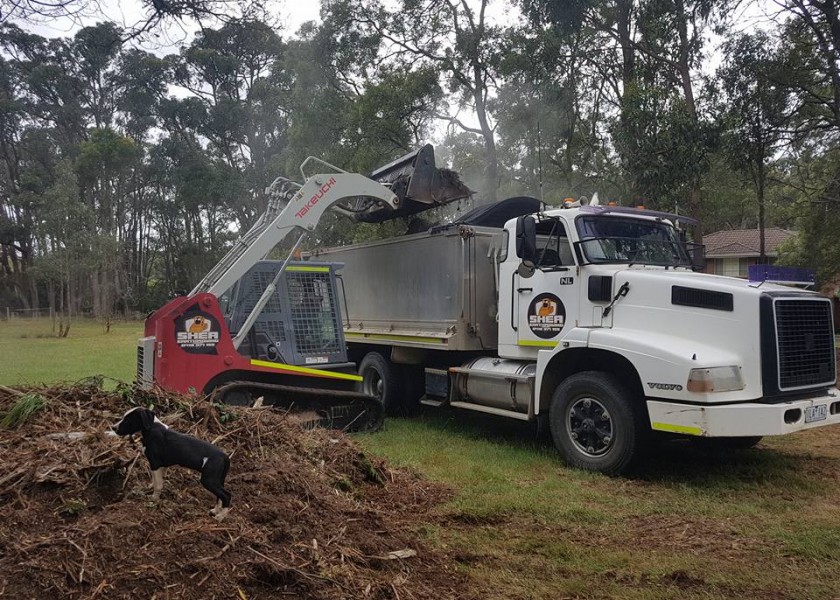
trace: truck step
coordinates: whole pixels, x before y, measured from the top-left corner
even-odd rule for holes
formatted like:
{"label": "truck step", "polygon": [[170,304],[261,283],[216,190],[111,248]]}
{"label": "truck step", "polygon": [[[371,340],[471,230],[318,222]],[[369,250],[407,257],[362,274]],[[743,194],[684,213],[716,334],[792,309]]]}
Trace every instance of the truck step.
{"label": "truck step", "polygon": [[424,397],[419,401],[423,405],[435,407],[439,407],[444,404],[444,401],[426,397]]}

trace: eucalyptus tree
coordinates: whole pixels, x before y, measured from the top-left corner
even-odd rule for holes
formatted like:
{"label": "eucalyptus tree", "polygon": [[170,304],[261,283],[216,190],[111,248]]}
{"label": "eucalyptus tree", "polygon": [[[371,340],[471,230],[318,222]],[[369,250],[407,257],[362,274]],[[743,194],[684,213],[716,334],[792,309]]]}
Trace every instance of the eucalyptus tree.
{"label": "eucalyptus tree", "polygon": [[19,73],[21,87],[20,93],[28,119],[33,125],[51,128],[63,147],[67,149],[85,139],[87,124],[85,109],[83,105],[84,84],[77,74],[78,63],[73,53],[71,40],[59,38],[50,40],[34,34],[27,33],[16,26],[6,24],[0,31],[0,43],[5,54],[9,57],[8,64]]}
{"label": "eucalyptus tree", "polygon": [[178,83],[188,89],[204,104],[206,115],[199,132],[249,190],[253,201],[240,203],[237,207],[237,217],[241,226],[247,227],[266,206],[265,189],[272,179],[268,169],[272,161],[283,149],[288,121],[289,80],[282,71],[282,60],[285,44],[277,33],[266,23],[245,19],[228,22],[218,30],[203,30],[182,53],[175,71]]}
{"label": "eucalyptus tree", "polygon": [[[147,224],[148,208],[143,200],[142,157],[144,151],[141,144],[153,123],[153,116],[165,88],[165,69],[148,55],[136,49],[121,55],[120,29],[108,23],[81,28],[72,38],[47,40],[13,26],[5,26],[0,37],[10,67],[6,72],[15,76],[15,105],[19,107],[18,131],[13,137],[15,145],[0,147],[7,165],[14,165],[12,180],[18,181],[4,201],[12,206],[18,232],[23,234],[17,246],[22,264],[34,266],[37,258],[48,260],[51,253],[59,252],[67,257],[66,240],[54,238],[70,230],[47,226],[43,214],[50,210],[49,198],[59,198],[66,203],[71,195],[67,190],[74,186],[77,200],[85,203],[94,219],[81,241],[88,243],[88,253],[99,266],[89,273],[87,283],[76,282],[82,271],[63,277],[64,288],[49,291],[50,303],[55,304],[52,293],[63,293],[67,310],[82,306],[82,299],[100,315],[109,315],[116,304],[127,305],[141,284],[132,266],[142,264],[144,220]],[[76,176],[71,185],[66,177],[60,182],[58,164],[72,165]],[[60,183],[61,193],[48,192]],[[33,297],[41,289],[33,284]],[[51,286],[55,278],[44,281]]]}
{"label": "eucalyptus tree", "polygon": [[558,27],[523,27],[510,30],[504,40],[500,72],[504,81],[494,102],[499,123],[500,140],[505,163],[514,166],[513,175],[532,193],[536,192],[542,175],[546,200],[556,202],[570,195],[587,194],[597,189],[603,194],[617,191],[614,184],[607,186],[612,159],[605,120],[609,110],[610,96],[606,80],[590,67],[591,57],[600,52],[594,37],[584,34],[583,30]]}
{"label": "eucalyptus tree", "polygon": [[714,132],[702,111],[702,101],[698,97],[698,68],[703,56],[704,33],[715,15],[725,12],[728,0],[575,0],[567,4],[541,0],[522,0],[524,10],[535,24],[554,27],[563,32],[579,32],[592,40],[592,46],[601,50],[587,54],[587,67],[604,79],[615,119],[611,134],[611,144],[618,152],[628,184],[625,201],[643,201],[665,209],[688,204],[688,212],[699,217],[701,212],[700,182],[707,165],[705,158],[715,139]]}
{"label": "eucalyptus tree", "polygon": [[799,219],[796,247],[786,254],[786,259],[816,269],[819,283],[835,282],[840,271],[840,254],[837,250],[836,232],[840,219],[840,154],[837,149],[840,144],[840,4],[831,0],[776,0],[775,4],[782,9],[775,14],[781,41],[779,51],[783,58],[783,67],[775,75],[772,83],[790,93],[795,100],[787,126],[791,141],[789,154],[786,158],[784,176],[780,184],[786,191],[785,196],[796,208]]}
{"label": "eucalyptus tree", "polygon": [[830,132],[836,142],[836,137],[840,131],[840,3],[833,0],[776,0],[783,10],[781,14],[784,20],[781,24],[785,46],[787,62],[784,77],[779,78],[779,84],[786,86],[797,95],[802,103],[799,126],[801,133],[813,133]]}
{"label": "eucalyptus tree", "polygon": [[74,67],[71,71],[82,84],[80,99],[89,123],[98,128],[111,126],[116,112],[113,81],[111,81],[116,59],[121,47],[121,29],[112,23],[103,22],[96,25],[82,28],[76,33],[70,46],[70,58]]}
{"label": "eucalyptus tree", "polygon": [[21,153],[22,121],[25,116],[22,100],[19,94],[20,83],[17,72],[9,62],[0,57],[0,149],[2,164],[0,171],[0,276],[0,295],[8,299],[19,297],[30,302],[30,290],[26,272],[27,262],[32,250],[31,218],[27,213],[26,207],[17,201],[22,186]]}
{"label": "eucalyptus tree", "polygon": [[[170,25],[197,24],[204,28],[224,23],[235,18],[264,12],[264,3],[252,0],[138,0],[135,6],[139,15],[134,21],[127,24],[126,29],[121,32],[122,40],[127,41],[149,34],[155,34]],[[29,25],[58,23],[63,26],[81,26],[92,20],[108,20],[112,11],[106,2],[99,0],[0,0],[0,24],[15,22],[24,23]]]}
{"label": "eucalyptus tree", "polygon": [[[490,22],[487,9],[492,0],[404,0],[394,3],[364,0],[332,0],[324,3],[323,13],[345,21],[364,40],[381,42],[380,55],[400,64],[405,69],[432,69],[440,74],[442,86],[449,93],[453,104],[447,112],[441,111],[436,114],[452,127],[479,137],[483,145],[485,166],[482,189],[478,190],[484,201],[494,201],[499,183],[499,170],[496,134],[497,123],[492,113],[492,99],[498,85],[497,70],[500,59],[500,44],[503,28]],[[476,124],[462,116],[463,111],[475,115]]]}
{"label": "eucalyptus tree", "polygon": [[778,83],[784,72],[784,63],[773,39],[766,33],[758,32],[752,35],[743,35],[729,39],[724,46],[725,64],[717,71],[724,97],[720,99],[725,133],[725,147],[731,164],[750,177],[756,194],[760,235],[760,262],[766,262],[765,239],[765,191],[767,184],[769,162],[774,159],[787,139],[787,132],[792,110],[791,96],[786,88]]}
{"label": "eucalyptus tree", "polygon": [[[288,143],[278,175],[299,179],[298,165],[308,156],[317,156],[345,170],[366,173],[412,150],[428,140],[443,94],[435,69],[410,66],[381,59],[379,34],[348,20],[348,13],[337,12],[337,6],[323,12],[323,23],[318,26],[308,25],[302,29],[300,37],[289,44],[284,63],[286,69],[294,78],[291,94],[291,110],[289,120]],[[332,244],[378,237],[387,233],[395,234],[406,224],[354,225],[347,220],[328,216],[310,239],[310,244]]]}
{"label": "eucalyptus tree", "polygon": [[304,28],[299,39],[290,45],[285,68],[293,75],[290,157],[289,174],[294,174],[301,159],[307,155],[320,156],[344,168],[365,172],[408,152],[426,140],[443,97],[436,70],[427,66],[407,64],[384,57],[383,38],[374,30],[355,20],[356,16],[345,3],[330,3],[322,13],[323,21],[320,25]]}

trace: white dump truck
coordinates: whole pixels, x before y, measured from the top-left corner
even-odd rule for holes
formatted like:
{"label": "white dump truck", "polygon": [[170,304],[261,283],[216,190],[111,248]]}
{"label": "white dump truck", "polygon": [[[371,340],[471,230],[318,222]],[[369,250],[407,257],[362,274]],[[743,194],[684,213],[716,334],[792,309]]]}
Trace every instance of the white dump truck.
{"label": "white dump truck", "polygon": [[358,363],[362,391],[378,396],[388,408],[408,408],[419,401],[548,424],[557,449],[571,466],[620,474],[640,455],[653,431],[699,437],[732,448],[753,446],[760,438],[840,423],[840,396],[836,387],[834,328],[830,299],[797,288],[700,273],[703,248],[685,241],[683,216],[631,208],[572,203],[548,211],[537,199],[521,197],[477,209],[452,224],[393,239],[314,252],[316,260],[343,264],[344,327],[350,358]]}

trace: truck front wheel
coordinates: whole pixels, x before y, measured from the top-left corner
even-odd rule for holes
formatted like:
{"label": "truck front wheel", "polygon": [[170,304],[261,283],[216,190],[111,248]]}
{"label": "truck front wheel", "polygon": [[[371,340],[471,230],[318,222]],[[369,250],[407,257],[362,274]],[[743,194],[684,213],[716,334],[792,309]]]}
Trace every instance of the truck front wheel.
{"label": "truck front wheel", "polygon": [[368,352],[360,362],[358,371],[363,380],[359,386],[360,392],[376,397],[382,404],[386,413],[391,414],[398,412],[401,407],[403,399],[403,389],[399,367],[378,352]]}
{"label": "truck front wheel", "polygon": [[588,371],[570,376],[557,387],[553,395],[549,413],[550,427],[553,441],[564,459],[571,466],[612,475],[624,472],[638,456],[642,449],[647,426],[641,401],[611,373]]}

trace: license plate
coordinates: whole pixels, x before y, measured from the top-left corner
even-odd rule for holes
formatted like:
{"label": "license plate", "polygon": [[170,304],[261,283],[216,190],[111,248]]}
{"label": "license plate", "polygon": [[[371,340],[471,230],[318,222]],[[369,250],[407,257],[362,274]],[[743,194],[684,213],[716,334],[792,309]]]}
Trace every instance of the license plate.
{"label": "license plate", "polygon": [[827,418],[827,412],[828,404],[822,404],[824,405],[819,405],[807,407],[805,411],[805,422],[808,423],[824,420]]}

